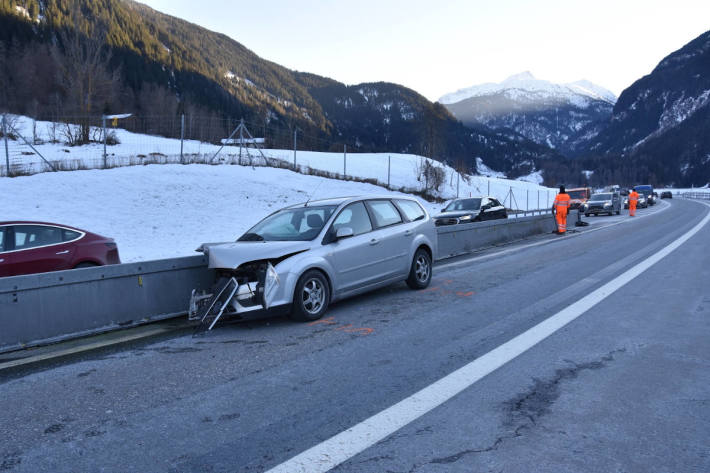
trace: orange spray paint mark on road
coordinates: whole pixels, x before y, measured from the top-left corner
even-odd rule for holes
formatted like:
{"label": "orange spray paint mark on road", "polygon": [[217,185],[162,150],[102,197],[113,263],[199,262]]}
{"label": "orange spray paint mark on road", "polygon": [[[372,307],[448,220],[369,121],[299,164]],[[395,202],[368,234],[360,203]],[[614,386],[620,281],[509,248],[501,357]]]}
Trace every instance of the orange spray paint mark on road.
{"label": "orange spray paint mark on road", "polygon": [[320,324],[330,325],[334,325],[338,323],[334,319],[334,317],[329,317],[323,319],[317,320],[308,324],[310,326],[312,326]]}
{"label": "orange spray paint mark on road", "polygon": [[473,295],[475,293],[472,291],[465,292],[461,291],[457,291],[456,294],[457,296],[462,297],[469,297]]}
{"label": "orange spray paint mark on road", "polygon": [[[342,331],[346,333],[355,333],[359,335],[368,335],[374,332],[374,329],[365,327],[354,327],[353,324],[348,324],[346,325],[342,325],[338,327],[333,327],[333,331]],[[313,326],[321,324],[326,325],[337,325],[340,323],[336,321],[334,317],[329,317],[320,320],[314,321],[308,324],[309,326]]]}

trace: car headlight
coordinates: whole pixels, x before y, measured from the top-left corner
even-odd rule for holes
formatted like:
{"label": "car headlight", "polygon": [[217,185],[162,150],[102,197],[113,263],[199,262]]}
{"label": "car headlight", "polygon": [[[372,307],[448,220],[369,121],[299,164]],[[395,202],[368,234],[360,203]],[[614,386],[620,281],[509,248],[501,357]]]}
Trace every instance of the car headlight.
{"label": "car headlight", "polygon": [[604,204],[604,208],[608,208],[611,207],[611,203],[608,203],[608,202]]}
{"label": "car headlight", "polygon": [[463,221],[468,221],[472,219],[471,215],[465,215],[458,218],[460,219],[458,220]]}

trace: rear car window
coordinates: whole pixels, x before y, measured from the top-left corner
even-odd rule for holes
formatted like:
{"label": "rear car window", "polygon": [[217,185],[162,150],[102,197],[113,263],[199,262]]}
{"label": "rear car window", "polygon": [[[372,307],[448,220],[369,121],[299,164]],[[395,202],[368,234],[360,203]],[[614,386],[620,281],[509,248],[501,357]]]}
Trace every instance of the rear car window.
{"label": "rear car window", "polygon": [[62,229],[56,227],[36,225],[18,225],[14,226],[15,242],[15,250],[19,250],[55,244],[62,243]]}
{"label": "rear car window", "polygon": [[340,227],[348,227],[352,228],[354,235],[358,235],[372,231],[372,225],[366,209],[362,202],[356,202],[345,207],[340,213],[333,223],[333,229],[336,233]]}
{"label": "rear car window", "polygon": [[5,229],[4,227],[0,227],[0,252],[5,251],[4,244],[5,233]]}
{"label": "rear car window", "polygon": [[409,221],[414,221],[422,219],[425,217],[425,212],[418,203],[413,201],[407,200],[401,200],[399,198],[396,202],[400,209],[404,214]]}
{"label": "rear car window", "polygon": [[389,200],[375,200],[367,202],[372,214],[376,228],[384,227],[400,223],[402,222],[402,218],[394,205]]}
{"label": "rear car window", "polygon": [[66,242],[72,241],[80,237],[81,233],[72,230],[64,229],[62,230],[63,234],[63,241]]}

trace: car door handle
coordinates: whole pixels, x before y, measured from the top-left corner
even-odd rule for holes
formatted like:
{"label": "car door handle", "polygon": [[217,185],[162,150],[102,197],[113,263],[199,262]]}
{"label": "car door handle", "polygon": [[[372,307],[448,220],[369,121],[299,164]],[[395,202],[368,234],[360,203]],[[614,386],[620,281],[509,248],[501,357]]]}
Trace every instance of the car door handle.
{"label": "car door handle", "polygon": [[413,233],[413,231],[411,230],[407,230],[404,232],[404,236],[411,236]]}
{"label": "car door handle", "polygon": [[374,238],[370,240],[369,244],[372,246],[373,246],[379,243],[379,240]]}
{"label": "car door handle", "polygon": [[69,250],[66,250],[62,251],[55,253],[57,255],[61,255],[70,253],[69,252]]}

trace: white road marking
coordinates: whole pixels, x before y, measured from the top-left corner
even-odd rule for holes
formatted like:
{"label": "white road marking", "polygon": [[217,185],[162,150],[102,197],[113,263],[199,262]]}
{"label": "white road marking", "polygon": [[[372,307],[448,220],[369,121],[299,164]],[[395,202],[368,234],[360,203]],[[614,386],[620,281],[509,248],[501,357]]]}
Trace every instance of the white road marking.
{"label": "white road marking", "polygon": [[530,329],[398,403],[271,469],[266,473],[323,473],[346,461],[452,398],[484,377],[536,345],[580,316],[658,262],[700,231],[710,220],[710,211],[700,222],[685,234],[654,254],[586,296]]}
{"label": "white road marking", "polygon": [[496,252],[483,255],[475,256],[456,261],[435,266],[436,269],[444,269],[469,264],[470,262],[488,259],[515,252],[532,247],[550,244],[566,239],[586,235],[604,229],[609,228],[614,226],[639,220],[643,218],[651,216],[670,208],[670,204],[664,202],[665,206],[654,211],[640,215],[636,218],[632,219],[623,219],[609,224],[605,224],[577,233],[571,233],[564,236],[514,247]]}

